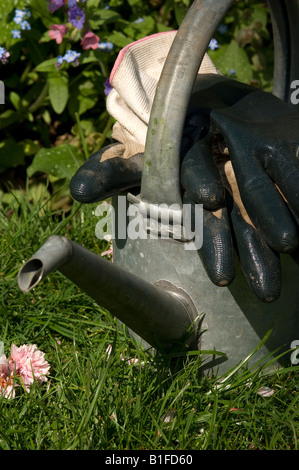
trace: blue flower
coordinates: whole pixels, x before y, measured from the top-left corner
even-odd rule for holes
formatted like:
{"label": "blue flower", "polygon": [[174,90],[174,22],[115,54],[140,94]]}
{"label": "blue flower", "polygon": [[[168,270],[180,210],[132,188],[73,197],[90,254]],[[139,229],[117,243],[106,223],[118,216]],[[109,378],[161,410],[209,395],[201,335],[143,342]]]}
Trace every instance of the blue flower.
{"label": "blue flower", "polygon": [[100,41],[98,45],[98,49],[105,51],[112,51],[114,47],[114,44],[110,42],[104,42]]}
{"label": "blue flower", "polygon": [[31,28],[31,27],[28,21],[26,20],[25,20],[21,22],[20,25],[22,30],[30,30]]}
{"label": "blue flower", "polygon": [[26,8],[23,10],[19,9],[15,9],[15,15],[13,19],[13,21],[17,24],[21,24],[25,19],[30,17],[31,15],[30,9]]}
{"label": "blue flower", "polygon": [[233,69],[232,69],[228,72],[232,75],[235,75],[236,73],[237,72]]}
{"label": "blue flower", "polygon": [[58,55],[56,65],[55,63],[56,68],[59,68],[62,64],[64,61],[68,63],[73,63],[73,65],[78,65],[78,59],[81,54],[81,53],[75,51],[69,50],[68,50],[64,56],[59,56]]}
{"label": "blue flower", "polygon": [[[29,30],[32,28],[26,18],[29,18],[31,15],[30,9],[26,8],[23,10],[19,9],[15,9],[15,14],[14,19],[13,19],[16,24],[20,25],[20,26],[22,30]],[[21,36],[17,29],[15,29],[11,31],[13,36],[13,38],[20,38]]]}
{"label": "blue flower", "polygon": [[85,15],[84,11],[80,8],[76,6],[74,7],[69,9],[68,16],[69,22],[78,29],[82,29],[83,26],[85,21]]}
{"label": "blue flower", "polygon": [[221,23],[217,29],[217,31],[221,34],[222,34],[226,33],[228,29],[227,25],[222,24]]}
{"label": "blue flower", "polygon": [[13,39],[14,38],[21,38],[21,32],[18,30],[16,29],[11,31]]}
{"label": "blue flower", "polygon": [[76,0],[69,0],[68,4],[68,8],[73,8],[77,6]]}
{"label": "blue flower", "polygon": [[10,54],[4,47],[0,47],[0,60],[3,64],[7,63],[8,59],[8,58],[10,55]]}
{"label": "blue flower", "polygon": [[20,24],[23,20],[26,14],[27,13],[23,10],[17,9],[15,11],[15,15],[13,19],[14,22],[18,24]]}
{"label": "blue flower", "polygon": [[81,54],[75,51],[70,50],[69,49],[65,55],[64,55],[63,59],[69,63],[74,62]]}
{"label": "blue flower", "polygon": [[208,46],[208,47],[213,50],[217,49],[219,47],[218,42],[217,40],[213,38],[213,40],[212,38]]}
{"label": "blue flower", "polygon": [[141,17],[137,19],[134,21],[134,22],[138,24],[138,23],[142,23],[144,20],[145,19]]}

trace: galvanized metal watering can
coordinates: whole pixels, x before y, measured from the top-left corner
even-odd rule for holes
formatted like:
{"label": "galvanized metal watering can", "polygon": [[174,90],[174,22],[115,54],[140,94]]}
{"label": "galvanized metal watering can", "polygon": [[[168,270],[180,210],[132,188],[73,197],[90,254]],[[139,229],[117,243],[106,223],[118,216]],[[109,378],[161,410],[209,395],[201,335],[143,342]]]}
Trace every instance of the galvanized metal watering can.
{"label": "galvanized metal watering can", "polygon": [[[154,347],[167,352],[173,348],[220,351],[226,354],[225,358],[212,355],[205,366],[207,370],[224,371],[235,365],[254,349],[272,326],[273,331],[268,341],[254,357],[256,361],[278,348],[289,349],[293,341],[299,339],[299,296],[297,287],[299,283],[299,264],[288,254],[281,254],[282,276],[280,297],[274,302],[266,303],[257,298],[248,285],[236,258],[236,277],[228,286],[222,287],[213,283],[207,275],[199,251],[185,247],[193,241],[186,237],[176,238],[169,227],[164,226],[163,213],[155,226],[151,227],[150,214],[156,213],[157,205],[165,204],[164,213],[167,221],[182,216],[182,195],[180,177],[180,151],[182,134],[188,105],[198,70],[210,40],[217,26],[234,0],[196,0],[192,6],[176,35],[165,64],[154,99],[146,144],[140,191],[123,191],[126,207],[120,205],[116,194],[112,198],[116,222],[122,218],[119,210],[136,215],[148,222],[148,236],[134,239],[127,234],[114,240],[114,264],[106,261],[64,237],[52,236],[20,270],[18,282],[20,289],[26,292],[56,268],[80,287],[127,326],[131,334],[145,347]],[[299,78],[299,61],[297,56],[299,9],[299,0],[282,1],[272,0],[270,4],[275,44],[275,71],[273,93],[280,101],[289,102],[290,84]],[[169,209],[175,203],[177,211]],[[162,237],[164,228],[168,236]]]}

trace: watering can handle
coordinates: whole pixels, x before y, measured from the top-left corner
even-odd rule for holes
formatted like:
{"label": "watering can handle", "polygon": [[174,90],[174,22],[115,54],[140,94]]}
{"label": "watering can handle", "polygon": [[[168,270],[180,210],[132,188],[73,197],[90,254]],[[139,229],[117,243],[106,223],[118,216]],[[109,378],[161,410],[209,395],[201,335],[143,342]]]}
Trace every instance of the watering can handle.
{"label": "watering can handle", "polygon": [[[145,149],[140,198],[147,205],[165,203],[169,206],[175,204],[182,206],[180,186],[180,145],[187,108],[196,77],[210,40],[220,21],[234,2],[234,0],[195,0],[185,17],[176,35],[166,60],[156,91],[149,122]],[[275,67],[273,93],[283,100],[287,101],[290,87],[290,79],[294,74],[294,68],[298,68],[298,55],[293,47],[296,41],[298,34],[292,24],[294,13],[298,20],[299,10],[299,0],[290,0],[282,12],[281,2],[276,0],[269,0],[274,32],[275,54]]]}
{"label": "watering can handle", "polygon": [[182,204],[179,179],[179,162],[181,137],[188,104],[196,77],[205,52],[214,31],[229,7],[233,4],[235,0],[195,0],[183,21],[176,35],[169,52],[157,87],[149,122],[145,149],[140,198],[142,202],[157,204]]}
{"label": "watering can handle", "polygon": [[292,104],[290,100],[290,95],[292,91],[290,85],[294,80],[298,80],[299,74],[299,53],[298,49],[299,35],[298,25],[299,15],[299,0],[288,0],[284,2],[280,0],[268,0],[271,15],[274,43],[274,76],[272,93],[281,99]]}

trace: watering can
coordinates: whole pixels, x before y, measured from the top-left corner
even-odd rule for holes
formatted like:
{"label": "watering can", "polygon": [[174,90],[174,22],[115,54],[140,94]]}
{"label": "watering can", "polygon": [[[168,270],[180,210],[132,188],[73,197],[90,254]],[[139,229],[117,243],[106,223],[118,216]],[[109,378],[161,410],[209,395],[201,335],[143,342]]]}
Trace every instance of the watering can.
{"label": "watering can", "polygon": [[[196,0],[188,12],[174,39],[163,69],[156,92],[149,122],[140,187],[131,190],[127,188],[119,195],[112,195],[112,206],[115,212],[115,233],[123,232],[123,227],[117,227],[124,212],[127,226],[138,216],[145,222],[147,236],[132,238],[127,231],[113,241],[114,263],[109,262],[64,237],[52,236],[21,269],[18,276],[19,288],[26,293],[56,268],[127,326],[130,334],[145,348],[154,348],[167,352],[171,351],[202,350],[215,351],[204,363],[205,372],[222,373],[244,359],[272,329],[269,339],[254,356],[253,360],[258,361],[278,348],[282,351],[290,349],[292,342],[299,339],[299,296],[297,288],[299,284],[299,266],[297,258],[286,253],[281,254],[281,290],[278,298],[270,302],[261,301],[250,289],[236,256],[234,281],[223,287],[212,281],[207,274],[199,250],[185,248],[194,244],[190,234],[183,230],[180,238],[175,236],[170,220],[181,221],[183,204],[180,180],[180,143],[187,109],[197,73],[210,40],[220,21],[234,2],[230,0]],[[280,1],[270,0],[275,49],[275,63],[273,95],[286,104],[290,99],[290,84],[299,77],[299,61],[297,56],[299,9],[299,0]],[[158,217],[153,225],[150,216],[154,212]],[[79,168],[77,179],[82,177]],[[217,351],[225,354],[218,357]]]}

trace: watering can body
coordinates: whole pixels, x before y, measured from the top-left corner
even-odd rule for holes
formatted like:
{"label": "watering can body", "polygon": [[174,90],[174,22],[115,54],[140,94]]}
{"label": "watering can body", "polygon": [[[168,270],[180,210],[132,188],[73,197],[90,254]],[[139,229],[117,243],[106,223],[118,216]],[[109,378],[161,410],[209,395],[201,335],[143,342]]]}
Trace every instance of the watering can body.
{"label": "watering can body", "polygon": [[[185,242],[171,238],[156,238],[149,233],[147,237],[134,239],[128,238],[113,241],[114,263],[152,284],[160,283],[166,281],[183,289],[190,298],[195,307],[200,320],[201,330],[198,345],[199,350],[225,353],[225,357],[210,353],[203,357],[202,370],[206,373],[221,374],[235,366],[256,348],[271,329],[272,331],[268,340],[254,355],[250,364],[256,363],[279,348],[279,353],[289,350],[293,342],[299,339],[299,265],[288,255],[281,255],[282,269],[282,288],[280,298],[272,303],[261,302],[250,289],[237,259],[235,259],[236,271],[235,280],[227,287],[219,287],[212,283],[207,275],[197,250],[185,250]],[[145,348],[151,347],[141,337],[129,329],[129,333]],[[118,198],[113,196],[112,201],[115,212],[115,220],[118,220]],[[291,353],[283,356],[279,364],[290,365]],[[129,213],[129,206],[134,203],[127,201]],[[134,210],[136,216],[138,209],[137,205]]]}

